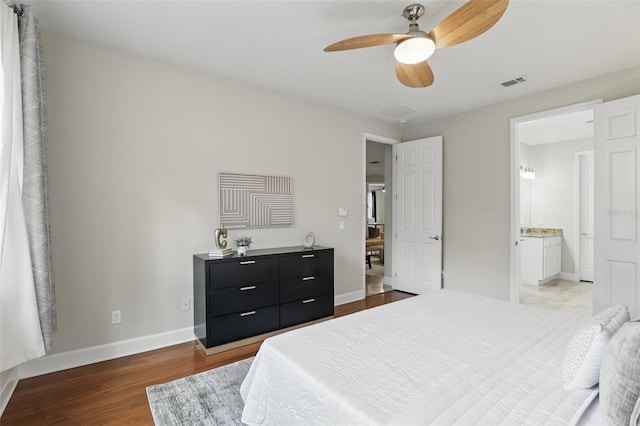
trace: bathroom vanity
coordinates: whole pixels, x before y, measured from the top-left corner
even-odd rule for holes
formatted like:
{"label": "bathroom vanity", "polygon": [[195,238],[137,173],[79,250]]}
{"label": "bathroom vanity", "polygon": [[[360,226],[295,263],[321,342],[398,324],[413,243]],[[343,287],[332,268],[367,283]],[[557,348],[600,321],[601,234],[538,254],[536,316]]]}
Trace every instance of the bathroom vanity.
{"label": "bathroom vanity", "polygon": [[[524,232],[521,238],[521,244],[520,248],[521,256],[521,282],[525,284],[541,285],[557,277],[561,271],[561,259],[562,231],[558,229],[550,230],[546,228],[527,228],[530,232]],[[546,230],[546,232],[536,230]]]}

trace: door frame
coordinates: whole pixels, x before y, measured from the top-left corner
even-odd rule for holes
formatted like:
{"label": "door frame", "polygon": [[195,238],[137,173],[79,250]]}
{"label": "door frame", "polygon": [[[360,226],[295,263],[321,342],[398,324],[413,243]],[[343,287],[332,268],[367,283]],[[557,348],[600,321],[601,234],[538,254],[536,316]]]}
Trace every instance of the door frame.
{"label": "door frame", "polygon": [[[370,133],[364,132],[362,140],[361,162],[362,166],[361,191],[362,200],[365,201],[359,213],[361,219],[357,222],[360,224],[361,258],[360,264],[361,266],[361,286],[363,298],[366,298],[366,273],[365,266],[366,256],[365,251],[366,245],[365,238],[366,240],[365,230],[367,225],[366,214],[366,199],[367,195],[366,168],[366,151],[367,141],[391,145],[391,146],[402,142],[398,139],[392,138]],[[395,278],[386,276],[382,278],[384,284],[388,284],[395,288]],[[392,221],[388,221],[389,225],[385,224],[385,234],[393,235],[393,226]],[[389,261],[393,263],[392,256],[386,256],[385,252],[385,262]],[[389,178],[393,184],[393,171]],[[392,282],[385,282],[385,279],[390,279]],[[385,212],[385,217],[388,217],[387,214],[392,212]],[[391,194],[391,190],[386,192]],[[385,181],[387,177],[385,173]]]}
{"label": "door frame", "polygon": [[579,151],[575,153],[575,176],[576,180],[575,185],[576,200],[575,209],[575,244],[574,273],[576,281],[580,281],[582,277],[582,261],[583,256],[581,232],[582,226],[582,217],[581,210],[583,198],[581,181],[582,177],[581,158],[590,156],[594,158],[594,149],[591,150]]}
{"label": "door frame", "polygon": [[528,122],[563,114],[591,109],[597,104],[603,103],[603,99],[595,99],[589,101],[573,104],[520,116],[514,117],[510,119],[510,238],[509,242],[510,260],[510,302],[519,304],[520,271],[520,252],[519,248],[520,228],[520,155],[518,131],[519,125]]}

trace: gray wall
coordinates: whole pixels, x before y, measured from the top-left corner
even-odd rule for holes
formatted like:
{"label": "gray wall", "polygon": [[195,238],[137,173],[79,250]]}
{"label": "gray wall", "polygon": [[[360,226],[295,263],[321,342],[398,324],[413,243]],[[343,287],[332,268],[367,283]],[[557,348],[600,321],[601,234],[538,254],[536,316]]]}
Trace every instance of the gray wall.
{"label": "gray wall", "polygon": [[629,69],[477,109],[439,120],[412,125],[403,129],[403,141],[443,134],[444,156],[443,226],[444,230],[443,252],[444,287],[509,300],[510,236],[510,118],[599,98],[608,101],[640,93],[640,67]]}
{"label": "gray wall", "polygon": [[[51,34],[44,34],[44,50],[48,76],[49,103],[50,177],[53,257],[58,309],[58,331],[54,337],[54,353],[191,327],[193,311],[181,312],[181,299],[192,298],[192,253],[202,253],[213,247],[213,231],[218,225],[217,173],[223,171],[293,177],[294,197],[294,226],[290,228],[230,231],[230,240],[242,233],[254,237],[254,248],[300,245],[305,233],[315,231],[318,244],[335,247],[335,283],[337,296],[361,291],[364,279],[362,214],[363,132],[399,138],[399,129],[322,105],[147,58]],[[345,231],[338,231],[337,207],[348,207]],[[111,310],[122,310],[122,324],[111,326]]]}

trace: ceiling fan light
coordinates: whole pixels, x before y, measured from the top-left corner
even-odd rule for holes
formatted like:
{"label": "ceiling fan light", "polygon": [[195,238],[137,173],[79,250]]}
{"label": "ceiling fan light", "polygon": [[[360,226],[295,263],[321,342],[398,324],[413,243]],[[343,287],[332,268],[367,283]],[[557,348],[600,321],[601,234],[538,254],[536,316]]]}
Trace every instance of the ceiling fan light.
{"label": "ceiling fan light", "polygon": [[396,47],[394,53],[395,58],[400,62],[407,64],[415,64],[426,60],[435,52],[435,43],[430,37],[414,37],[401,42]]}

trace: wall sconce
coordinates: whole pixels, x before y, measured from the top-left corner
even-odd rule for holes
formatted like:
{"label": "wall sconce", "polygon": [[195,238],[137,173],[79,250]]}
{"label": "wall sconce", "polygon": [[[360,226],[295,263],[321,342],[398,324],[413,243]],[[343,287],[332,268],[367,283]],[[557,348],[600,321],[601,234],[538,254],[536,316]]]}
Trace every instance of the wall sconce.
{"label": "wall sconce", "polygon": [[535,173],[532,167],[524,167],[520,164],[520,174],[521,178],[526,179],[535,179]]}

